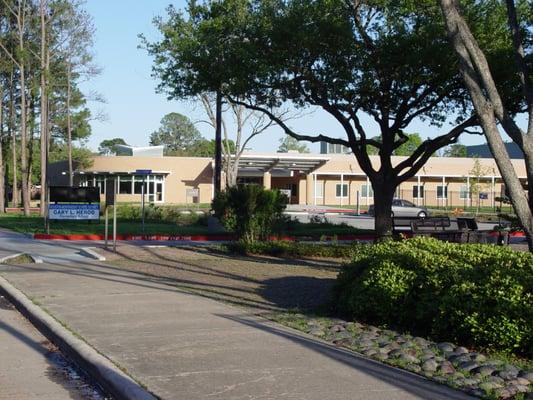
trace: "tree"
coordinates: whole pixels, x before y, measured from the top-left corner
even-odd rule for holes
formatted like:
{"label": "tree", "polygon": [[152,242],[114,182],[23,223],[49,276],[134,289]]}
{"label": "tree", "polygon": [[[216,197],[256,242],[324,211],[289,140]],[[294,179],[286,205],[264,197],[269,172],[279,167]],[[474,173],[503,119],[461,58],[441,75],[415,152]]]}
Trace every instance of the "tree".
{"label": "tree", "polygon": [[394,151],[394,155],[399,156],[411,156],[416,150],[418,148],[422,145],[423,141],[418,133],[411,134],[406,134],[408,138],[406,142],[402,144]]}
{"label": "tree", "polygon": [[[533,84],[531,68],[533,25],[530,3],[518,1],[518,7],[514,0],[506,0],[507,21],[508,29],[502,30],[501,39],[510,43],[515,63],[507,65],[507,69],[519,79],[513,87],[520,89],[519,95],[518,109],[527,113],[529,117],[527,131],[522,130],[514,120],[518,102],[511,102],[506,96],[506,88],[498,83],[496,73],[498,69],[486,54],[488,50],[478,41],[484,37],[478,34],[478,40],[474,35],[475,30],[458,10],[458,0],[439,0],[450,40],[459,59],[459,68],[491,150],[510,196],[511,203],[526,234],[530,251],[533,251],[533,177]],[[529,199],[526,194],[513,166],[498,128],[498,123],[524,153],[527,178],[529,183]]]}
{"label": "tree", "polygon": [[200,133],[189,118],[179,113],[174,112],[166,115],[162,118],[160,128],[151,134],[150,139],[150,145],[165,145],[165,154],[169,155],[172,153],[177,154],[191,148],[197,144],[202,138]]}
{"label": "tree", "polygon": [[487,175],[494,175],[494,172],[492,168],[483,166],[477,156],[474,160],[474,164],[472,168],[469,172],[470,179],[469,182],[469,194],[471,199],[474,199],[477,207],[477,212],[479,212],[480,206],[480,194],[487,188],[488,184],[484,179]]}
{"label": "tree", "polygon": [[444,149],[443,156],[446,157],[454,157],[463,158],[467,157],[467,149],[465,145],[458,143],[449,146]]}
{"label": "tree", "polygon": [[[273,123],[263,115],[253,111],[247,110],[244,106],[233,103],[225,98],[226,108],[221,110],[221,126],[223,133],[223,143],[222,150],[224,158],[223,163],[223,167],[225,174],[226,187],[231,187],[237,185],[239,161],[247,147],[253,138],[267,130]],[[203,93],[198,96],[208,117],[208,122],[214,129],[216,126],[215,100],[209,94]],[[229,113],[235,127],[233,136],[235,140],[230,139],[228,125],[226,120]],[[214,146],[211,155],[215,154],[215,148]]]}
{"label": "tree", "polygon": [[[197,142],[193,145],[182,152],[179,155],[191,157],[207,157],[212,158],[215,152],[215,148],[216,144],[214,139],[212,140],[208,140],[203,138]],[[224,146],[229,148],[231,152],[235,151],[235,144],[232,140],[228,140],[227,143],[224,143]]]}
{"label": "tree", "polygon": [[[79,89],[80,78],[88,76],[86,68],[77,68],[89,59],[92,31],[84,29],[90,26],[90,19],[83,9],[83,0],[0,0],[0,85],[5,96],[2,100],[5,134],[11,139],[5,143],[10,148],[5,153],[11,165],[6,176],[13,189],[13,204],[18,207],[18,186],[22,186],[22,193],[24,212],[29,214],[30,189],[40,181],[42,192],[46,193],[46,165],[52,135],[57,140],[64,140],[72,150],[72,140],[82,140],[90,134],[90,126],[88,122],[92,117],[86,105],[87,98]],[[82,32],[89,33],[87,41],[75,40]],[[69,61],[79,60],[85,61],[71,68],[69,73]],[[45,210],[45,202],[41,200],[41,213]],[[35,179],[36,172],[40,173],[40,179]],[[70,160],[72,165],[72,152],[68,152]],[[81,44],[77,48],[73,43]]]}
{"label": "tree", "polygon": [[98,154],[107,156],[110,155],[115,154],[116,152],[115,146],[118,145],[127,145],[127,144],[124,139],[120,138],[113,138],[115,139],[111,139],[103,140],[99,145],[98,150]]}
{"label": "tree", "polygon": [[279,142],[280,144],[277,152],[286,153],[290,151],[295,151],[299,153],[309,153],[310,151],[308,147],[305,143],[302,143],[290,136],[286,136],[281,138]]}
{"label": "tree", "polygon": [[[436,5],[433,1],[347,0],[284,1],[280,0],[225,0],[201,3],[190,1],[186,16],[170,6],[167,20],[157,19],[156,24],[163,36],[159,42],[146,44],[149,52],[155,56],[154,75],[161,80],[159,88],[174,98],[187,98],[202,92],[220,90],[233,102],[263,113],[282,128],[286,134],[298,140],[339,144],[350,148],[362,169],[370,179],[375,193],[376,232],[379,237],[390,236],[392,232],[391,206],[396,187],[415,175],[436,151],[456,141],[463,132],[477,124],[477,118],[465,100],[465,90]],[[340,138],[322,134],[306,135],[297,132],[277,117],[272,109],[289,102],[299,108],[318,107],[331,115],[344,131],[346,137]],[[454,116],[453,124],[443,134],[427,139],[402,161],[393,166],[392,157],[397,149],[410,140],[405,132],[414,120],[425,119],[438,126],[444,126],[450,115]],[[476,1],[468,2],[469,16],[486,29],[486,41],[497,41],[501,20],[481,12]],[[371,139],[360,119],[364,113],[376,122],[380,140]],[[378,149],[380,165],[373,165],[367,151],[367,145]],[[501,7],[495,9],[495,13],[502,13]]]}

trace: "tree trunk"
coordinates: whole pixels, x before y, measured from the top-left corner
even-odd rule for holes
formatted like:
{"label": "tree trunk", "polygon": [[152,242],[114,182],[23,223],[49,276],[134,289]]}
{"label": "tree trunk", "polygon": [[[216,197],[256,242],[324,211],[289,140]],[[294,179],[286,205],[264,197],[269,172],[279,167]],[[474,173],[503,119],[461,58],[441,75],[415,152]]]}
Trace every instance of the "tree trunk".
{"label": "tree trunk", "polygon": [[4,125],[3,116],[4,118],[3,112],[4,108],[3,107],[3,100],[4,96],[3,89],[0,85],[0,213],[5,213],[5,184],[4,177],[5,177],[4,173],[5,171],[3,154],[4,156],[3,147],[3,131]]}
{"label": "tree trunk", "polygon": [[47,98],[48,96],[47,80],[48,76],[47,61],[48,60],[47,53],[46,22],[46,10],[45,1],[41,0],[40,5],[41,39],[41,66],[40,87],[41,97],[40,106],[41,110],[40,117],[40,150],[41,172],[40,181],[41,185],[40,204],[40,212],[41,216],[45,215],[46,209],[47,175],[47,165],[48,119],[48,112],[47,108],[48,102]]}
{"label": "tree trunk", "polygon": [[21,167],[22,195],[24,215],[29,217],[30,213],[30,190],[28,176],[29,167],[28,169],[27,136],[27,109],[25,75],[25,69],[23,64],[20,65],[20,82],[21,100],[20,98],[21,114]]}
{"label": "tree trunk", "polygon": [[72,154],[72,137],[71,114],[70,104],[71,98],[71,64],[68,60],[67,75],[67,97],[66,101],[67,123],[67,140],[68,162],[69,184],[71,188],[74,184],[74,176]]}
{"label": "tree trunk", "polygon": [[379,180],[381,181],[372,182],[372,186],[374,191],[374,205],[375,227],[375,232],[377,240],[386,240],[392,238],[393,231],[392,210],[392,204],[396,187],[395,185],[386,180]]}
{"label": "tree trunk", "polygon": [[222,96],[220,92],[221,91],[217,91],[216,98],[216,118],[215,141],[215,170],[214,185],[215,195],[219,194],[221,190],[221,183],[222,161]]}
{"label": "tree trunk", "polygon": [[12,69],[10,80],[10,85],[9,124],[9,131],[11,135],[12,164],[13,170],[12,177],[13,175],[12,194],[12,207],[18,207],[19,203],[18,189],[18,185],[17,146],[16,125],[15,120],[16,116],[15,111],[14,76],[13,78],[14,73]]}
{"label": "tree trunk", "polygon": [[[493,82],[491,73],[486,59],[465,22],[459,13],[453,0],[440,0],[440,2],[449,36],[460,61],[460,69],[467,88],[471,96],[474,107],[479,118],[490,148],[510,195],[510,199],[516,214],[527,236],[529,250],[533,252],[533,209],[518,177],[507,152],[497,125],[497,115],[505,116],[501,99]],[[529,138],[525,137],[523,142],[527,145],[521,147],[526,157],[526,167],[528,171],[528,177],[533,174],[530,161],[533,157],[533,149]],[[500,120],[506,131],[506,125]]]}

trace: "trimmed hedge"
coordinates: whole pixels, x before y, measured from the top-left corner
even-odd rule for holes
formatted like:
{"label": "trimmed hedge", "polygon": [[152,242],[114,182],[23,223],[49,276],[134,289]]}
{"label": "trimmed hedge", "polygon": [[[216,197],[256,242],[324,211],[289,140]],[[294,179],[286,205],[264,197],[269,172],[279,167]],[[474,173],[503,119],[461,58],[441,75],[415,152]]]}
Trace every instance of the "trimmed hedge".
{"label": "trimmed hedge", "polygon": [[514,251],[507,247],[498,247],[487,245],[469,245],[448,243],[429,238],[415,238],[403,241],[390,241],[373,245],[358,245],[352,262],[339,274],[336,289],[336,294],[340,311],[357,319],[376,324],[385,325],[441,340],[451,341],[533,357],[533,254]]}
{"label": "trimmed hedge", "polygon": [[254,254],[267,255],[278,257],[294,258],[303,257],[316,257],[339,258],[350,258],[353,254],[353,246],[334,244],[320,244],[296,242],[280,241],[261,242],[257,241],[252,243],[241,241],[228,244],[223,246],[231,252],[246,255]]}
{"label": "trimmed hedge", "polygon": [[[204,215],[200,215],[193,211],[188,211],[179,206],[162,205],[162,206],[150,204],[145,205],[145,219],[152,222],[157,221],[175,224],[180,226],[195,225],[199,224],[206,225],[206,218]],[[142,209],[139,205],[123,204],[118,204],[117,213],[118,218],[130,220],[142,220]]]}

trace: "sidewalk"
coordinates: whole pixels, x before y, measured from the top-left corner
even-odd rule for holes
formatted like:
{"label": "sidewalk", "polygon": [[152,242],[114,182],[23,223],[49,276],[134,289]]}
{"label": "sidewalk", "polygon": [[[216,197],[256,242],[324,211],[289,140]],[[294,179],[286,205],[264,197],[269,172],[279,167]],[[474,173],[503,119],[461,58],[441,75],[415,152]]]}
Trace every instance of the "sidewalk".
{"label": "sidewalk", "polygon": [[0,295],[0,399],[37,400],[102,399],[92,388],[81,381],[66,375],[70,372],[66,361],[43,336]]}
{"label": "sidewalk", "polygon": [[51,265],[47,264],[10,267],[6,265],[0,266],[0,274],[44,307],[58,319],[125,370],[155,394],[164,399],[307,399],[311,400],[338,399],[385,400],[402,399],[470,399],[466,395],[428,381],[412,374],[394,369],[365,359],[250,315],[240,309],[182,292],[163,279],[153,278],[86,261],[78,264]]}
{"label": "sidewalk", "polygon": [[85,245],[83,243],[69,242],[49,242],[37,241],[23,234],[14,232],[6,229],[0,229],[0,258],[13,254],[22,253],[30,254],[47,262],[59,263],[66,262],[83,262],[88,258],[80,253],[80,249]]}

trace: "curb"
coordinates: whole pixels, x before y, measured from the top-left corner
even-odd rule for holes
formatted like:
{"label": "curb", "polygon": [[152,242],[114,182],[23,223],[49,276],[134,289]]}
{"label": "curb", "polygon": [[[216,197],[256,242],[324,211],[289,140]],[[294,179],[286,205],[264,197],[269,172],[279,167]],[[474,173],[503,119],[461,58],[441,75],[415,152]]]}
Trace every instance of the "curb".
{"label": "curb", "polygon": [[110,361],[82,340],[76,337],[51,316],[33,303],[19,290],[2,277],[0,277],[0,294],[4,295],[42,334],[59,347],[61,351],[71,359],[106,391],[116,399],[133,400],[156,400],[157,398],[139,385]]}
{"label": "curb", "polygon": [[30,259],[31,257],[34,262],[34,263],[39,264],[43,264],[44,262],[42,258],[38,256],[30,254],[29,253]]}
{"label": "curb", "polygon": [[25,254],[26,253],[16,253],[0,258],[0,264],[4,263],[9,260],[15,258],[16,258]]}
{"label": "curb", "polygon": [[95,259],[99,261],[106,261],[106,258],[98,253],[90,247],[82,247],[80,250],[81,253],[87,257]]}

